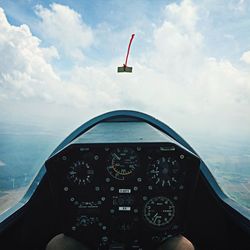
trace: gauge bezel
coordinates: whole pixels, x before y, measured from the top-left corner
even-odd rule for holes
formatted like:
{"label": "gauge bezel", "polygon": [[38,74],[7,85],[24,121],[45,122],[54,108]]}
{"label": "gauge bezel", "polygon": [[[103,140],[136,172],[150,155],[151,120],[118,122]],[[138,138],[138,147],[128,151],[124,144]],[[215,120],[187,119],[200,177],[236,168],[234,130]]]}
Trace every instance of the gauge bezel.
{"label": "gauge bezel", "polygon": [[[151,198],[147,200],[148,201],[144,204],[143,211],[143,217],[145,222],[149,225],[155,229],[159,229],[159,230],[168,228],[174,220],[176,213],[176,206],[173,200],[165,196],[155,196]],[[162,199],[166,200],[171,203],[172,207],[173,205],[173,210],[170,218],[166,223],[159,225],[156,224],[152,222],[152,220],[146,215],[147,211],[146,210],[150,202],[157,199]]]}
{"label": "gauge bezel", "polygon": [[[176,154],[163,154],[161,153],[154,157],[148,157],[149,163],[148,162],[147,172],[147,176],[150,183],[158,188],[169,188],[173,190],[177,189],[181,183],[181,177],[180,173],[184,173],[184,170],[182,170],[181,162]],[[168,163],[168,172],[165,178],[161,177],[162,173],[160,172],[158,176],[157,175],[152,173],[151,171],[152,171],[158,167],[157,165],[161,166],[160,165],[160,161],[164,158]],[[177,168],[178,169],[176,173],[173,172],[173,168]],[[176,166],[173,165],[173,162],[175,162]],[[161,172],[161,169],[157,170]]]}
{"label": "gauge bezel", "polygon": [[[107,162],[107,166],[106,169],[110,176],[117,180],[121,180],[123,181],[135,176],[140,166],[140,158],[137,151],[134,147],[128,146],[121,146],[117,145],[119,146],[110,149],[110,151]],[[124,161],[127,160],[123,158],[122,159],[124,150],[128,150],[128,153],[130,153],[130,158],[131,156],[135,157],[133,160],[132,164],[127,162],[126,164]],[[129,164],[134,166],[132,170],[131,168],[130,171],[126,171],[126,169],[119,170],[118,168],[120,163],[119,162],[119,161],[123,161],[123,165],[124,164],[128,165]]]}
{"label": "gauge bezel", "polygon": [[[76,159],[73,161],[68,162],[69,166],[68,165],[66,176],[68,181],[76,186],[87,186],[93,183],[93,181],[95,177],[94,158],[94,155],[87,153],[77,159]],[[86,173],[86,178],[82,178],[78,176],[82,170],[79,168],[84,168],[85,171],[91,171],[91,173]],[[76,171],[75,176],[70,174],[70,171],[74,170]]]}

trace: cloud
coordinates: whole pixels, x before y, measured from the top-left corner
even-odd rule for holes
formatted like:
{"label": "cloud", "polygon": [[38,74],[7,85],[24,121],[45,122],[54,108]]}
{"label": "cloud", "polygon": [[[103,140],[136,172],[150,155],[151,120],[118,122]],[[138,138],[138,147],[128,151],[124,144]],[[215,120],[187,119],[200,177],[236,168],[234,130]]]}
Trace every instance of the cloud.
{"label": "cloud", "polygon": [[[171,69],[170,73],[175,77],[181,75],[177,73],[181,70],[183,75],[185,75],[193,71],[194,65],[200,64],[200,53],[202,48],[203,42],[203,38],[202,34],[196,31],[195,26],[196,25],[195,20],[197,20],[195,7],[192,10],[192,6],[188,0],[189,5],[185,4],[186,0],[179,6],[175,4],[171,4],[166,7],[167,12],[166,17],[163,23],[154,30],[154,45],[153,52],[150,60],[156,68],[160,69],[164,71]],[[187,20],[189,16],[191,20],[189,23]],[[186,15],[186,10],[190,14]]]}
{"label": "cloud", "polygon": [[62,105],[68,105],[72,107],[80,107],[87,110],[91,107],[98,109],[98,106],[105,107],[109,109],[113,106],[119,103],[119,91],[111,75],[108,74],[109,69],[94,67],[79,67],[75,66],[71,71],[63,74],[68,76],[65,79],[56,71],[51,63],[52,58],[59,58],[58,52],[55,47],[41,47],[41,40],[34,36],[27,25],[15,26],[11,25],[6,18],[4,11],[0,8],[0,56],[1,60],[0,69],[0,101],[13,101],[18,100],[22,102],[24,100],[30,100],[31,103],[40,100],[41,102],[52,103]]}
{"label": "cloud", "polygon": [[236,2],[230,3],[229,8],[237,12],[244,12],[246,9],[246,4],[247,4],[245,0],[239,0],[237,1],[239,2],[235,3]]}
{"label": "cloud", "polygon": [[55,73],[52,66],[46,60],[57,56],[57,50],[53,47],[49,47],[45,49],[39,47],[40,45],[40,40],[32,35],[28,26],[23,24],[19,27],[10,25],[7,20],[3,10],[0,7],[0,55],[1,59],[0,70],[0,98],[9,98],[13,97],[22,98],[29,98],[36,97],[49,98],[47,90],[49,88],[53,88],[54,83],[58,82],[59,78]]}
{"label": "cloud", "polygon": [[93,34],[92,30],[83,20],[80,14],[75,11],[67,6],[59,4],[55,3],[51,4],[49,9],[45,8],[41,5],[37,5],[35,9],[37,14],[41,19],[39,24],[40,28],[40,32],[44,38],[50,41],[57,46],[62,53],[71,58],[80,61],[84,59],[84,50],[90,46],[93,42]]}
{"label": "cloud", "polygon": [[154,46],[150,52],[146,53],[141,61],[135,65],[134,70],[135,72],[133,76],[125,76],[120,79],[120,83],[123,88],[124,96],[133,103],[137,102],[141,103],[140,106],[166,121],[173,121],[174,125],[181,131],[186,127],[210,131],[210,133],[233,133],[240,128],[242,133],[249,134],[250,120],[250,72],[246,72],[233,64],[230,60],[210,57],[204,51],[205,36],[197,30],[199,15],[198,8],[190,1],[182,1],[179,5],[175,4],[166,5],[166,14],[165,19],[160,25],[155,28],[153,35],[153,42]]}
{"label": "cloud", "polygon": [[192,31],[195,30],[197,21],[198,19],[197,11],[197,7],[193,4],[191,0],[185,0],[180,3],[181,4],[172,3],[170,4],[165,7],[165,12],[168,19],[171,23],[173,23],[181,29],[188,31]]}
{"label": "cloud", "polygon": [[[89,66],[76,65],[64,72],[55,71],[52,58],[60,60],[57,48],[72,57],[76,54],[84,55],[84,50],[92,45],[93,40],[92,29],[85,24],[78,13],[66,6],[54,4],[48,9],[41,7],[37,7],[37,13],[41,18],[41,28],[49,27],[47,33],[51,40],[54,47],[42,48],[40,40],[32,34],[27,25],[13,26],[8,23],[3,12],[1,12],[0,55],[6,63],[0,65],[0,85],[2,98],[8,99],[15,98],[30,100],[40,98],[43,102],[62,105],[62,111],[66,107],[72,107],[72,112],[77,117],[79,112],[92,115],[114,109],[135,109],[152,114],[169,123],[179,131],[191,129],[195,131],[199,130],[211,133],[233,133],[237,131],[244,135],[249,134],[250,120],[250,74],[229,60],[208,56],[205,52],[206,35],[198,29],[199,15],[199,9],[191,0],[184,0],[179,4],[170,4],[165,7],[163,20],[152,28],[151,40],[143,54],[138,54],[137,58],[133,58],[133,52],[129,62],[133,67],[133,74],[116,74],[116,67],[124,61],[115,53],[110,63],[96,62],[87,57]],[[71,29],[72,34],[77,36],[73,38],[66,34]],[[69,24],[61,25],[63,21],[68,20]],[[141,40],[139,34],[135,39]],[[63,31],[65,25],[67,31]],[[142,42],[140,46],[145,46]],[[81,44],[78,39],[82,40]],[[94,34],[98,36],[98,32]]]}
{"label": "cloud", "polygon": [[2,161],[0,159],[0,167],[7,165]]}
{"label": "cloud", "polygon": [[242,61],[246,63],[246,64],[250,64],[250,51],[247,51],[243,53],[240,59]]}

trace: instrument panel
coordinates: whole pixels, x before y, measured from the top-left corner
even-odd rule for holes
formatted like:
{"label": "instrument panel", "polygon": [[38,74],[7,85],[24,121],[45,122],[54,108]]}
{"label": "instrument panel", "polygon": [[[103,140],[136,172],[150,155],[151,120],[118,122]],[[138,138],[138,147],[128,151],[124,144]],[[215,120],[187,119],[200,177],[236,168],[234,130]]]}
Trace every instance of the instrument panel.
{"label": "instrument panel", "polygon": [[159,245],[168,238],[178,234],[184,230],[185,222],[195,185],[199,167],[199,160],[184,149],[172,143],[116,143],[112,144],[71,144],[46,162],[46,166],[51,185],[51,189],[54,194],[60,219],[59,223],[63,232],[81,241],[91,249],[110,249],[110,246],[117,244],[124,245],[124,249],[153,249]]}

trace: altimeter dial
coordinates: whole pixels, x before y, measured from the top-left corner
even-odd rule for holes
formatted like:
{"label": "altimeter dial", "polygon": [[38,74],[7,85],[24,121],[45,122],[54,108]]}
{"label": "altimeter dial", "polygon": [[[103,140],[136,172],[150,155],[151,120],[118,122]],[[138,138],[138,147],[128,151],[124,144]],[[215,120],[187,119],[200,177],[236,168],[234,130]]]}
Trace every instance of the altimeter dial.
{"label": "altimeter dial", "polygon": [[69,170],[67,176],[69,180],[78,185],[86,185],[91,183],[94,175],[94,171],[90,163],[85,160],[77,160],[70,165]]}

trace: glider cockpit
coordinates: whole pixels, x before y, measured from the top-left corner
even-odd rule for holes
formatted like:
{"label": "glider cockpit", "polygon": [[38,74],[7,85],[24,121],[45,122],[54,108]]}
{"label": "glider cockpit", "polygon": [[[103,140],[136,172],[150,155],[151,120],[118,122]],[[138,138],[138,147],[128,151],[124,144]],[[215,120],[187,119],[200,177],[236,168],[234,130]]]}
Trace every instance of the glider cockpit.
{"label": "glider cockpit", "polygon": [[57,234],[62,232],[82,242],[91,249],[132,249],[154,249],[164,241],[171,237],[181,233],[191,240],[197,249],[249,249],[249,211],[239,207],[222,192],[204,163],[191,147],[177,134],[168,126],[148,115],[132,111],[114,111],[95,118],[84,124],[63,141],[46,162],[24,198],[25,202],[1,215],[0,233],[0,243],[8,249],[44,249],[49,240]]}
{"label": "glider cockpit", "polygon": [[124,244],[129,249],[152,249],[169,237],[178,234],[182,231],[191,197],[194,191],[199,167],[199,161],[197,157],[185,149],[168,136],[157,130],[145,122],[103,122],[98,124],[68,145],[68,146],[48,160],[46,164],[48,175],[57,205],[63,232],[81,241],[94,249],[102,248],[107,250],[111,244]]}

